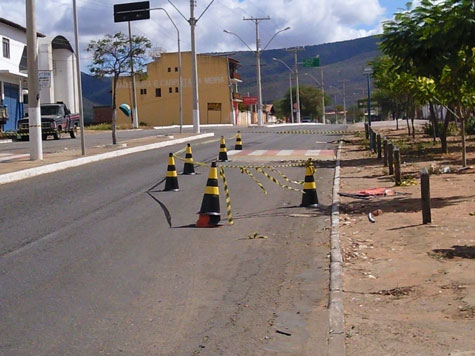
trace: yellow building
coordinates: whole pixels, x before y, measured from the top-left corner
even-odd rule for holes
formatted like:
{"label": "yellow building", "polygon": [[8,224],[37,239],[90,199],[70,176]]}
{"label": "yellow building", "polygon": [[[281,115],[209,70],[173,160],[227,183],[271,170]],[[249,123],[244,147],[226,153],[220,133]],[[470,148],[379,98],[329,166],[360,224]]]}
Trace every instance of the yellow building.
{"label": "yellow building", "polygon": [[[199,98],[200,124],[236,124],[236,118],[239,114],[238,103],[242,101],[242,97],[237,91],[237,83],[242,82],[237,71],[238,61],[224,56],[198,55]],[[163,53],[159,58],[147,65],[146,79],[139,80],[136,76],[136,89],[137,105],[139,121],[151,126],[179,125],[180,121],[179,108],[179,94],[178,53]],[[192,61],[191,52],[182,52],[183,121],[183,125],[192,125]],[[132,107],[132,100],[131,77],[120,77],[117,87],[117,105],[125,103]],[[118,110],[117,115],[117,124],[123,126],[131,124],[131,119]]]}

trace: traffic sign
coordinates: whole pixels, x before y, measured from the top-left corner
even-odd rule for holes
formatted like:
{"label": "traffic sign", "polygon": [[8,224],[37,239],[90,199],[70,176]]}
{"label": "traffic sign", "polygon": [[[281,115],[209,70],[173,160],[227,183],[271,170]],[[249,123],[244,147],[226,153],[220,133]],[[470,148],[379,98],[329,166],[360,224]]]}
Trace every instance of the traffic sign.
{"label": "traffic sign", "polygon": [[243,104],[246,105],[253,105],[257,104],[257,97],[253,96],[246,96],[248,97],[243,97]]}
{"label": "traffic sign", "polygon": [[320,65],[319,57],[315,57],[315,58],[304,59],[303,62],[303,66],[306,67],[319,67]]}
{"label": "traffic sign", "polygon": [[118,4],[114,4],[114,22],[122,22],[133,21],[137,20],[150,19],[150,6],[149,1],[143,1],[139,2],[128,3]]}
{"label": "traffic sign", "polygon": [[[357,101],[358,105],[358,108],[367,108],[368,104],[368,100],[366,99],[361,99]],[[370,102],[371,107],[379,107],[379,102],[376,100],[371,100],[371,104]]]}

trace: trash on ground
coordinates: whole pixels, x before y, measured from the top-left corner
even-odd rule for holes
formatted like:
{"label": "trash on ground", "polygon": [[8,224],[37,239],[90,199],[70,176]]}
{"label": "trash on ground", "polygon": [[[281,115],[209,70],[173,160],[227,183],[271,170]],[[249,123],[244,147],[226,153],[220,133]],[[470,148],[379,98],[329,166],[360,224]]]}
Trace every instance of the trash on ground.
{"label": "trash on ground", "polygon": [[403,179],[400,185],[401,186],[411,186],[416,185],[418,184],[418,180],[417,182],[416,178],[410,178],[406,179]]}
{"label": "trash on ground", "polygon": [[269,237],[265,235],[260,235],[256,232],[255,232],[252,234],[248,235],[248,239],[266,239]]}
{"label": "trash on ground", "polygon": [[340,196],[344,196],[356,198],[366,199],[370,199],[371,197],[386,196],[391,196],[395,195],[395,193],[393,189],[382,187],[378,187],[380,188],[374,188],[348,193],[339,193]]}
{"label": "trash on ground", "polygon": [[375,223],[376,221],[374,218],[373,214],[371,211],[368,215],[368,218],[371,223]]}
{"label": "trash on ground", "polygon": [[398,287],[388,290],[382,290],[369,293],[372,294],[385,295],[389,295],[397,297],[409,295],[409,293],[414,292],[415,288],[414,286],[408,286],[404,287]]}
{"label": "trash on ground", "polygon": [[276,333],[282,334],[287,336],[291,336],[293,334],[279,330],[276,330]]}

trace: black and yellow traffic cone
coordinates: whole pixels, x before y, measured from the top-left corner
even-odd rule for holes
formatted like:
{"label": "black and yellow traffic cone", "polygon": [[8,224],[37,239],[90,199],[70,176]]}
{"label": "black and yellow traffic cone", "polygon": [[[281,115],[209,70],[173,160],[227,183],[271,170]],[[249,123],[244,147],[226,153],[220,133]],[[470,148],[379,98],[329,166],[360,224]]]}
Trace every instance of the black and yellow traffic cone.
{"label": "black and yellow traffic cone", "polygon": [[197,227],[204,228],[211,227],[217,227],[220,220],[219,190],[218,183],[218,177],[217,166],[216,162],[212,162],[210,169],[206,187],[200,211],[199,212],[200,215],[198,220],[195,225]]}
{"label": "black and yellow traffic cone", "polygon": [[301,207],[318,207],[318,200],[316,188],[316,184],[314,178],[315,168],[309,164],[306,167],[305,179],[304,184],[304,192],[302,196],[302,200]]}
{"label": "black and yellow traffic cone", "polygon": [[169,153],[168,164],[164,191],[178,191],[179,189],[177,174],[174,157],[173,158],[173,153]]}
{"label": "black and yellow traffic cone", "polygon": [[195,174],[193,159],[192,154],[191,146],[188,142],[186,149],[185,160],[183,174],[187,175],[191,175]]}
{"label": "black and yellow traffic cone", "polygon": [[220,148],[219,153],[218,160],[222,162],[227,161],[228,159],[226,145],[224,136],[221,136],[220,144]]}
{"label": "black and yellow traffic cone", "polygon": [[238,131],[236,137],[235,150],[242,150],[242,140],[240,131]]}

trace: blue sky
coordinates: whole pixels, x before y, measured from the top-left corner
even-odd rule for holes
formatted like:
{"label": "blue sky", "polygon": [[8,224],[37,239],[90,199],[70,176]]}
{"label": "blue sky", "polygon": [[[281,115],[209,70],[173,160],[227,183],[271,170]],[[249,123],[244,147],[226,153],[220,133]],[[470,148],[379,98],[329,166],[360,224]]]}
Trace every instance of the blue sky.
{"label": "blue sky", "polygon": [[[199,21],[197,29],[197,48],[199,52],[218,52],[244,50],[248,49],[236,37],[222,32],[227,30],[238,34],[251,48],[255,48],[255,27],[251,21],[243,21],[243,17],[271,17],[271,21],[263,21],[260,26],[261,43],[265,44],[277,30],[287,27],[292,28],[276,36],[268,48],[280,48],[298,45],[310,45],[351,39],[381,33],[382,29],[381,22],[391,18],[397,9],[405,8],[406,1],[398,0],[274,0],[270,1],[258,0],[215,0],[208,10]],[[91,40],[96,39],[108,33],[127,32],[126,23],[117,24],[112,21],[113,3],[128,2],[134,0],[77,0],[78,5],[81,57],[87,61],[89,54],[83,50]],[[38,30],[48,35],[62,34],[73,41],[72,0],[36,0]],[[177,42],[176,31],[165,14],[159,11],[154,11],[150,20],[133,22],[133,32],[150,38],[154,46],[170,52],[177,50]],[[180,30],[182,50],[190,50],[190,36],[189,25],[173,7],[165,0],[150,0],[152,7],[165,7]],[[23,25],[25,24],[25,0],[0,0],[0,16]],[[189,0],[172,0],[185,16],[189,16]],[[211,0],[197,0],[196,15],[201,14]]]}

